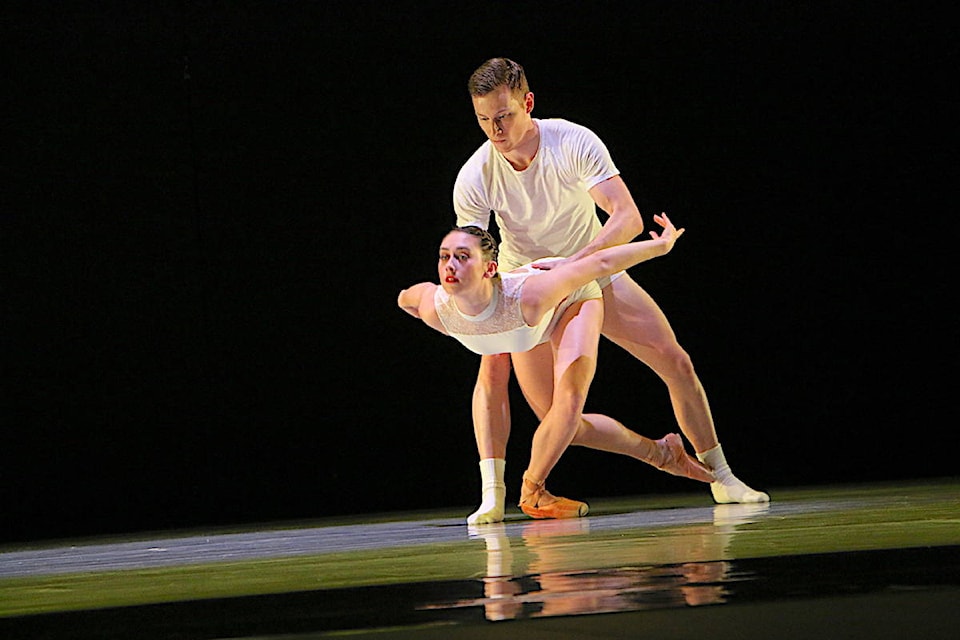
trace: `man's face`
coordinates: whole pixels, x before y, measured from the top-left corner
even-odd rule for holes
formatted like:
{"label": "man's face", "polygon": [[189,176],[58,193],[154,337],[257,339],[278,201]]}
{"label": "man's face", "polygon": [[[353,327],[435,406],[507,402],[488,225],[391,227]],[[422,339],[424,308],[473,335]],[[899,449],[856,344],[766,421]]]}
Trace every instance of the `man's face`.
{"label": "man's face", "polygon": [[533,107],[533,93],[528,93],[521,100],[504,85],[482,96],[474,96],[472,100],[479,125],[497,150],[501,153],[507,153],[521,144],[526,138],[533,128],[531,112]]}

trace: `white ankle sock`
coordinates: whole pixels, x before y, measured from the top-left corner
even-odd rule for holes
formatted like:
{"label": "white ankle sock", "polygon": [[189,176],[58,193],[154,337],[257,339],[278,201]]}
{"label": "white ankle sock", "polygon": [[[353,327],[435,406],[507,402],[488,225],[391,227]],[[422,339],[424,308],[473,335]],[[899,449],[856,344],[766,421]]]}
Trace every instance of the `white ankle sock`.
{"label": "white ankle sock", "polygon": [[480,508],[466,519],[468,524],[487,524],[501,522],[504,516],[505,497],[506,489],[504,480],[505,460],[500,458],[489,458],[480,460],[480,465],[482,492]]}
{"label": "white ankle sock", "polygon": [[738,479],[732,472],[725,458],[721,445],[719,443],[716,447],[701,453],[697,453],[697,458],[706,465],[714,472],[716,479],[711,485],[711,490],[715,501],[720,504],[733,503],[752,503],[769,502],[770,498],[768,494],[754,490]]}

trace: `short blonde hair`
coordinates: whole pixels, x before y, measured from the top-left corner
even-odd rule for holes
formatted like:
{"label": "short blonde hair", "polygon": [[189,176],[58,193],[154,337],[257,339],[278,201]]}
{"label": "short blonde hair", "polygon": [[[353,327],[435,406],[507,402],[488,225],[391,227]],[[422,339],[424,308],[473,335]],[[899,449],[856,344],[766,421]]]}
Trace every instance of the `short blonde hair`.
{"label": "short blonde hair", "polygon": [[471,74],[468,83],[468,91],[472,97],[484,96],[502,86],[507,86],[521,102],[530,90],[523,67],[518,63],[507,58],[498,57],[487,60]]}

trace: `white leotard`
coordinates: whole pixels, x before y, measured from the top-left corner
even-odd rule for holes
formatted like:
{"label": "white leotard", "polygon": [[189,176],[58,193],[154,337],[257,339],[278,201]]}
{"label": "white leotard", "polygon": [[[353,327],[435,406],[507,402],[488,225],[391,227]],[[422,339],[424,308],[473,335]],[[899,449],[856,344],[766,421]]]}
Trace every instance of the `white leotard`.
{"label": "white leotard", "polygon": [[600,287],[594,281],[572,293],[556,308],[545,314],[537,325],[529,327],[523,319],[520,303],[520,295],[523,284],[530,277],[535,277],[542,272],[528,266],[511,272],[503,273],[494,282],[494,294],[488,307],[479,314],[472,316],[464,314],[458,309],[453,299],[440,286],[435,290],[434,303],[440,320],[447,332],[473,352],[484,355],[527,351],[548,340],[554,328],[566,309],[574,303],[591,298],[602,298]]}

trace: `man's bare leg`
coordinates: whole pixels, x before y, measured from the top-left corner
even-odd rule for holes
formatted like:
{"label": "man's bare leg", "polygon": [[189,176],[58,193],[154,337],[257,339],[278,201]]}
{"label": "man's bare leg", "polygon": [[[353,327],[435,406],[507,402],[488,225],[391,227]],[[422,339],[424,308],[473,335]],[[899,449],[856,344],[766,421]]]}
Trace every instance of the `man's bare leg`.
{"label": "man's bare leg", "polygon": [[615,280],[603,290],[605,309],[603,335],[652,368],[667,386],[674,412],[680,429],[694,447],[698,458],[714,471],[716,479],[710,486],[714,499],[718,503],[741,502],[748,503],[769,501],[769,495],[753,489],[738,479],[733,473],[723,455],[706,395],[689,356],[679,344],[665,316],[653,299],[626,274]]}
{"label": "man's bare leg", "polygon": [[467,518],[467,524],[485,524],[501,522],[504,517],[506,487],[504,477],[506,449],[511,427],[508,389],[511,367],[508,353],[492,356],[483,356],[474,391],[472,406],[475,438],[480,459],[481,487],[481,503],[479,508]]}

